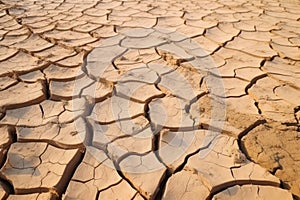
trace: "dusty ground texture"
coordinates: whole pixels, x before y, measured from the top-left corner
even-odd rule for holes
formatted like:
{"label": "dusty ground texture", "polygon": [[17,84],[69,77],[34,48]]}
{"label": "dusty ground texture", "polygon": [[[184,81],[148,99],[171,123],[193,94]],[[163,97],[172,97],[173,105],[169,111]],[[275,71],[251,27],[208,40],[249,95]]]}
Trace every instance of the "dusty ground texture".
{"label": "dusty ground texture", "polygon": [[252,1],[240,0],[177,1],[173,0],[155,1],[121,0],[0,0],[0,199],[77,199],[117,199],[121,200],[158,199],[174,200],[189,199],[217,200],[240,199],[291,200],[300,198],[300,17],[300,0],[256,0]]}

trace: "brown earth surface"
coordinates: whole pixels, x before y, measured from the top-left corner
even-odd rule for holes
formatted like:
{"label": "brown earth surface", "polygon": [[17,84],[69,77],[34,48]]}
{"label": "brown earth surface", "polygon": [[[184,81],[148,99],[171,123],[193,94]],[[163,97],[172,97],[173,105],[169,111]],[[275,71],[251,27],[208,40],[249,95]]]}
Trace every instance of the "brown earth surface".
{"label": "brown earth surface", "polygon": [[82,200],[101,199],[106,200],[175,199],[226,200],[242,199],[287,200],[300,199],[300,25],[300,0],[208,0],[200,1],[152,0],[148,1],[136,0],[0,0],[0,200],[45,200],[49,199]]}

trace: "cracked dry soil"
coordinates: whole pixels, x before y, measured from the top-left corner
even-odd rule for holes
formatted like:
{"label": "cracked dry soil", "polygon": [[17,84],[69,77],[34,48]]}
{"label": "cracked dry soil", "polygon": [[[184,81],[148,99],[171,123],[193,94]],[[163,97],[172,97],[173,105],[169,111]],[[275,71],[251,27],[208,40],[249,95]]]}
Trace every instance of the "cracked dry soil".
{"label": "cracked dry soil", "polygon": [[161,1],[129,0],[85,0],[81,1],[67,0],[0,0],[0,198],[5,200],[108,199],[134,200],[145,199],[181,200],[186,199],[221,200],[246,199],[285,200],[300,199],[300,49],[300,2],[296,0],[224,0],[184,1],[168,0]]}

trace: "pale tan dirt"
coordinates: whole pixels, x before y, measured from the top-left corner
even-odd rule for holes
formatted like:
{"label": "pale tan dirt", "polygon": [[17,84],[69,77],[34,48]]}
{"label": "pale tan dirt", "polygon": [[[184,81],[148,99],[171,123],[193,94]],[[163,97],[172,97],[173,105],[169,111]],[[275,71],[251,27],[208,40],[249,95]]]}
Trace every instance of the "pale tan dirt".
{"label": "pale tan dirt", "polygon": [[0,199],[7,200],[100,200],[140,200],[144,199],[187,200],[255,200],[300,200],[300,13],[300,0],[209,0],[205,1],[177,0],[102,0],[0,0]]}

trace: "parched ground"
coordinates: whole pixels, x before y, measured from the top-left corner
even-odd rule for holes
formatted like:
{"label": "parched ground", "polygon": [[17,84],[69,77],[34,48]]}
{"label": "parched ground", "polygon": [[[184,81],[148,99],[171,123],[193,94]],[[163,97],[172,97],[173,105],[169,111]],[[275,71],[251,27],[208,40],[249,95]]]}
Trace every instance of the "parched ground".
{"label": "parched ground", "polygon": [[53,199],[80,200],[104,199],[135,200],[146,199],[185,200],[238,200],[242,199],[287,200],[300,199],[300,4],[300,0],[198,0],[42,0],[0,0],[0,199],[9,200]]}

